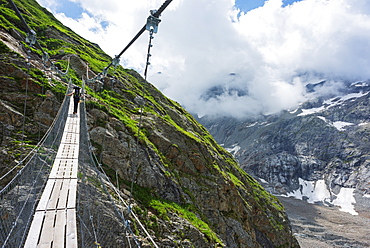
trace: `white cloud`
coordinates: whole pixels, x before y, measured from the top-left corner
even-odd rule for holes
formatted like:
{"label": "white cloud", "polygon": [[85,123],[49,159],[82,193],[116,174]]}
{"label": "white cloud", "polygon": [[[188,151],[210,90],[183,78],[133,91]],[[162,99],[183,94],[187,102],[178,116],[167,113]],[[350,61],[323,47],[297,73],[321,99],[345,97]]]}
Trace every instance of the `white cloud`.
{"label": "white cloud", "polygon": [[[241,116],[258,113],[269,113],[295,106],[307,98],[304,85],[308,82],[316,82],[321,79],[344,78],[370,79],[370,2],[362,0],[303,0],[282,8],[282,0],[268,0],[262,7],[243,13],[234,7],[235,0],[174,0],[162,15],[158,33],[153,41],[152,58],[148,79],[168,96],[184,105],[191,112],[201,114],[219,114]],[[164,0],[143,0],[139,1],[117,0],[106,2],[98,0],[74,0],[90,13],[77,20],[69,19],[60,14],[56,15],[60,20],[90,41],[97,43],[109,54],[113,56],[122,50],[144,24],[150,9],[159,8]],[[148,35],[144,34],[122,57],[123,66],[143,71],[145,63]],[[209,97],[209,89],[217,89],[218,96]],[[53,6],[50,0],[38,0],[45,6]],[[106,28],[100,27],[102,20],[110,23]],[[307,72],[321,77],[308,77]]]}
{"label": "white cloud", "polygon": [[104,29],[102,27],[99,20],[90,16],[86,13],[82,13],[81,17],[78,20],[78,22],[74,19],[68,17],[63,13],[59,13],[55,15],[58,19],[64,20],[63,21],[64,25],[71,27],[75,30],[79,30],[78,34],[84,37],[94,37],[96,41],[97,40],[99,41],[103,40],[104,42],[104,38],[103,38],[106,33]]}
{"label": "white cloud", "polygon": [[38,3],[44,7],[48,8],[52,10],[56,8],[55,7],[58,5],[58,1],[54,0],[37,0]]}

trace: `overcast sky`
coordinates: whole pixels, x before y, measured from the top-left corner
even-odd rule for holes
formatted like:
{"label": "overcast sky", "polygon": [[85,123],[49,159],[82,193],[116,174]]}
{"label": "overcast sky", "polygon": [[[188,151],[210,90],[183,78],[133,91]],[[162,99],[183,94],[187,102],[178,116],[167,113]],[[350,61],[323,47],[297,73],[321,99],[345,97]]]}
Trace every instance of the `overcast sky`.
{"label": "overcast sky", "polygon": [[[342,84],[340,79],[365,80],[370,78],[370,0],[304,0],[298,1],[262,0],[174,0],[162,14],[158,32],[153,41],[151,64],[148,75],[148,80],[161,90],[164,94],[182,104],[187,110],[200,116],[207,114],[229,115],[240,117],[258,113],[270,113],[295,107],[310,96],[305,91],[305,84],[319,82],[323,79],[334,80],[322,89],[320,93],[335,92]],[[37,0],[41,5],[52,11],[59,20],[85,38],[100,45],[103,50],[113,57],[123,49],[145,23],[150,10],[159,8],[165,0],[112,0],[108,1],[94,0]],[[142,73],[145,65],[148,39],[148,31],[121,57],[121,64],[127,68],[132,68]]]}

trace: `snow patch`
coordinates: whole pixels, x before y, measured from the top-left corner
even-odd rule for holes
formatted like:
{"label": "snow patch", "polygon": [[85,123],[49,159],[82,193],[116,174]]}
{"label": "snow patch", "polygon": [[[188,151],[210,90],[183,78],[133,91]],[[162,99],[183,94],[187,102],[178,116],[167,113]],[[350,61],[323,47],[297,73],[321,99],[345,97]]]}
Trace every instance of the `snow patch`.
{"label": "snow patch", "polygon": [[259,179],[262,183],[267,184],[268,182],[262,178],[259,178]]}
{"label": "snow patch", "polygon": [[336,206],[339,206],[341,211],[347,212],[353,215],[359,214],[354,210],[354,205],[356,201],[354,197],[354,189],[350,188],[341,188],[341,189],[338,195],[334,194],[327,186],[324,180],[311,181],[307,181],[303,179],[299,178],[299,182],[300,188],[292,192],[287,193],[287,196],[302,200],[304,199],[311,203],[321,202],[325,205],[332,204]]}
{"label": "snow patch", "polygon": [[330,192],[327,188],[324,180],[312,181],[306,181],[300,178],[299,179],[300,189],[297,190],[287,194],[289,195],[287,196],[292,196],[298,199],[300,199],[307,198],[307,202],[312,203],[324,201],[328,199],[330,199]]}
{"label": "snow patch", "polygon": [[366,194],[362,197],[369,198],[370,198],[370,194]]}
{"label": "snow patch", "polygon": [[254,122],[254,123],[249,124],[245,126],[246,128],[251,127],[258,125],[258,122]]}
{"label": "snow patch", "polygon": [[366,87],[370,85],[366,82],[362,81],[357,81],[359,82],[352,83],[351,86],[360,87]]}
{"label": "snow patch", "polygon": [[354,209],[354,205],[352,205],[356,203],[356,201],[354,197],[354,189],[350,188],[342,188],[337,196],[337,197],[332,203],[337,206],[340,206],[340,210],[344,212],[347,212],[353,215],[358,215],[358,214]]}
{"label": "snow patch", "polygon": [[354,123],[345,122],[339,121],[335,122],[333,122],[333,126],[339,130],[340,131],[344,131],[345,129],[344,127],[352,125],[354,125]]}
{"label": "snow patch", "polygon": [[341,131],[345,131],[345,127],[347,126],[354,125],[354,123],[345,122],[341,121],[331,122],[324,117],[322,116],[317,116],[317,118],[318,118],[329,124],[330,126],[334,126],[337,130]]}
{"label": "snow patch", "polygon": [[289,113],[294,114],[299,111],[299,108],[298,108],[294,110],[289,112]]}
{"label": "snow patch", "polygon": [[323,105],[322,107],[316,108],[306,109],[302,109],[302,113],[298,114],[298,116],[303,116],[312,114],[320,112],[326,109],[325,108]]}
{"label": "snow patch", "polygon": [[298,114],[298,116],[303,116],[311,114],[318,113],[335,106],[340,105],[344,102],[348,100],[361,97],[367,95],[369,92],[364,93],[362,92],[358,93],[352,93],[341,97],[337,97],[329,99],[323,102],[323,106],[319,107],[320,108],[302,109],[302,113]]}
{"label": "snow patch", "polygon": [[317,118],[318,118],[324,121],[324,122],[328,122],[326,118],[322,116],[317,116]]}
{"label": "snow patch", "polygon": [[225,150],[232,154],[234,157],[236,154],[241,148],[241,147],[237,145],[239,144],[234,144],[233,146],[232,144],[232,148],[225,148]]}
{"label": "snow patch", "polygon": [[359,98],[363,96],[368,94],[369,92],[364,93],[362,92],[358,92],[360,93],[355,93],[349,94],[347,95],[342,97],[341,100],[343,102],[350,99],[355,98]]}

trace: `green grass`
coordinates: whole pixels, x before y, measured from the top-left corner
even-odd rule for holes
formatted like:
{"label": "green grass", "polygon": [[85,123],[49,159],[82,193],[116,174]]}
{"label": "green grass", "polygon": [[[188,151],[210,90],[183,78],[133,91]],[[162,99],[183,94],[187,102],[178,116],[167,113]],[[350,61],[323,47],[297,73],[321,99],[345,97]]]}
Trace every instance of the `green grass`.
{"label": "green grass", "polygon": [[158,218],[169,221],[170,219],[168,215],[169,212],[177,214],[188,221],[202,233],[206,236],[209,241],[222,245],[222,241],[219,239],[215,233],[209,226],[206,222],[199,218],[197,216],[194,212],[196,212],[196,208],[190,204],[186,205],[180,205],[176,203],[158,198],[152,195],[154,194],[152,189],[141,187],[135,184],[133,192],[135,199],[139,200],[145,207],[151,209],[155,213]]}
{"label": "green grass", "polygon": [[7,45],[5,45],[1,40],[0,42],[0,53],[14,53],[13,51],[9,49]]}

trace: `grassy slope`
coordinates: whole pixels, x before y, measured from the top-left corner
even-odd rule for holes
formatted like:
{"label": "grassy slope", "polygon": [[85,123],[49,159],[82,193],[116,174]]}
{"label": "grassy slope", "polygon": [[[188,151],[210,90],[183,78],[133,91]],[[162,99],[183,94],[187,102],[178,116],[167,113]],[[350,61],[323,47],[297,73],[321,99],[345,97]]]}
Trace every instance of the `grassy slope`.
{"label": "grassy slope", "polygon": [[[218,164],[210,164],[216,173],[238,186],[241,195],[245,192],[251,192],[249,196],[244,198],[253,199],[263,209],[279,212],[283,210],[281,205],[273,196],[269,194],[252,178],[240,169],[236,161],[221,147],[217,144],[205,128],[198,124],[193,117],[189,114],[177,103],[168,99],[151,85],[144,82],[134,72],[118,67],[114,74],[120,81],[125,82],[125,87],[119,94],[107,88],[100,92],[94,92],[88,88],[88,93],[93,97],[94,101],[87,102],[88,105],[101,109],[122,121],[135,137],[138,132],[137,121],[131,118],[132,115],[138,115],[140,109],[132,101],[137,95],[143,95],[146,99],[145,112],[156,116],[165,123],[174,126],[176,130],[182,133],[193,141],[207,147],[210,153],[216,154],[226,162],[227,167],[220,169]],[[111,60],[99,47],[82,38],[64,26],[53,16],[49,12],[42,8],[32,0],[14,1],[29,25],[37,34],[38,40],[44,49],[62,70],[66,69],[66,61],[57,59],[66,54],[75,54],[88,63],[90,67],[95,73],[99,73]],[[150,190],[138,187],[135,194],[145,206],[157,209],[160,218],[165,218],[167,211],[176,212],[188,220],[211,239],[217,243],[221,242],[206,222],[208,220],[202,220],[193,213],[198,211],[192,206],[183,206],[160,199],[150,192]],[[9,32],[12,28],[25,35],[21,22],[5,1],[0,1],[0,27]],[[167,159],[148,138],[150,134],[147,130],[139,130],[141,142],[157,152],[162,161],[168,168],[168,175],[172,177],[171,166]],[[173,118],[167,110],[170,108],[186,117],[189,123],[196,127],[192,132],[187,131],[186,127]],[[37,83],[47,83],[40,71],[34,68],[31,76]],[[52,82],[59,87],[48,87],[56,92],[65,91],[65,85],[58,82]],[[271,216],[270,223],[278,229],[287,228]],[[75,84],[80,84],[76,73],[72,70],[69,74]],[[49,36],[50,33],[58,33],[65,39],[58,39]],[[2,43],[0,47],[2,53],[9,52]],[[33,51],[41,55],[40,51],[34,49]],[[165,101],[166,109],[162,106]],[[114,73],[110,71],[110,76]]]}

